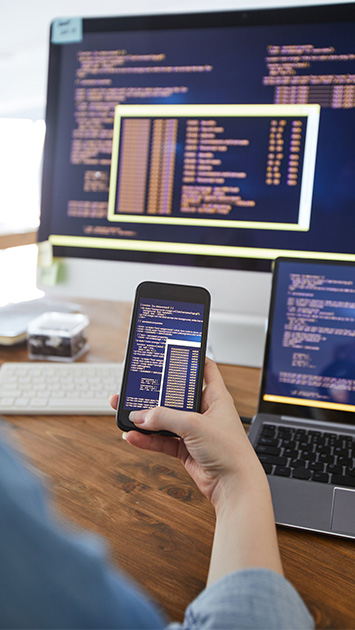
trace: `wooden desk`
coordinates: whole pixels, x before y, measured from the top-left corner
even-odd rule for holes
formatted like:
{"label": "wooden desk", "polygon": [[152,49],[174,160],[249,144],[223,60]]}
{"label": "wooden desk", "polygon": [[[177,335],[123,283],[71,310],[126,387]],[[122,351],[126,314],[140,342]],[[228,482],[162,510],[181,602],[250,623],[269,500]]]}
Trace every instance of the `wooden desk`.
{"label": "wooden desk", "polygon": [[[49,478],[58,507],[76,523],[102,534],[110,543],[113,558],[122,569],[144,587],[158,602],[171,619],[181,620],[186,606],[204,587],[207,574],[214,527],[214,514],[210,505],[197,489],[179,462],[158,454],[136,450],[122,441],[113,417],[80,417],[6,416],[34,464]],[[286,575],[302,596],[315,618],[318,628],[355,629],[355,541],[278,527],[278,536]],[[82,301],[83,309],[91,318],[89,331],[90,351],[82,360],[91,361],[117,361],[123,359],[131,305],[108,302]],[[252,416],[256,409],[260,370],[233,366],[219,366],[241,416]],[[27,360],[25,345],[14,348],[0,347],[0,361]]]}
{"label": "wooden desk", "polygon": [[36,229],[29,229],[21,230],[18,228],[4,228],[2,225],[0,228],[0,249],[5,249],[11,247],[16,247],[24,245],[33,244],[37,242],[37,233]]}

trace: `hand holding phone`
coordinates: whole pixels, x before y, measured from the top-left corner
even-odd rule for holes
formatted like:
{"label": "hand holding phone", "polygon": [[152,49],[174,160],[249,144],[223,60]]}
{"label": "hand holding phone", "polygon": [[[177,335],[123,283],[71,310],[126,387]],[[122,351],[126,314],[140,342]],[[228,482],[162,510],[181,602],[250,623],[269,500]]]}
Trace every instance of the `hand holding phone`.
{"label": "hand holding phone", "polygon": [[159,405],[181,410],[199,411],[200,409],[210,304],[210,296],[207,290],[201,287],[150,282],[142,282],[137,289],[133,308],[119,403],[117,411],[117,426],[124,431],[139,430],[129,419],[130,411],[152,408]]}

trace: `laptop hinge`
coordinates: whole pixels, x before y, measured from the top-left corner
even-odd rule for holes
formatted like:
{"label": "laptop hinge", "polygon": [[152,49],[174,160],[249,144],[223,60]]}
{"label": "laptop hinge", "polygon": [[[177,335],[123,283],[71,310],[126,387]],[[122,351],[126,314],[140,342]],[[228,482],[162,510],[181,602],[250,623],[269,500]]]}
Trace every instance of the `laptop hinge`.
{"label": "laptop hinge", "polygon": [[328,421],[324,421],[301,418],[281,415],[276,421],[283,422],[294,425],[300,425],[298,424],[306,425],[309,427],[329,432],[342,432],[347,431],[350,433],[355,433],[355,426],[343,423],[337,423]]}

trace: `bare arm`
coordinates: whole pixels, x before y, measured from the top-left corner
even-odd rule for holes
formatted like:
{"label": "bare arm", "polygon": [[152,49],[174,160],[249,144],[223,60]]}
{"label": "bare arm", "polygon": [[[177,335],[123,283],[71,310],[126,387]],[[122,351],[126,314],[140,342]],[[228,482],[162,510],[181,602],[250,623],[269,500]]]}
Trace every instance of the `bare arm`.
{"label": "bare arm", "polygon": [[[153,431],[168,430],[178,434],[181,439],[155,435],[148,435],[133,431],[124,435],[127,442],[139,448],[162,452],[180,459],[199,488],[214,506],[216,513],[216,526],[208,579],[208,585],[237,570],[254,567],[268,568],[283,574],[278,547],[270,491],[266,476],[248,439],[230,396],[226,389],[216,364],[207,359],[205,370],[205,383],[201,414],[180,411],[159,407],[146,411],[136,411],[131,414],[131,419],[138,427]],[[113,397],[111,404],[117,407],[117,397]]]}
{"label": "bare arm", "polygon": [[218,505],[216,509],[216,525],[207,584],[209,585],[226,575],[235,571],[248,568],[258,567],[271,569],[279,573],[283,573],[279,552],[272,505],[268,483],[263,471],[261,475],[255,469],[253,478],[251,478],[252,471],[243,479],[239,478],[237,483],[232,483],[223,487]]}

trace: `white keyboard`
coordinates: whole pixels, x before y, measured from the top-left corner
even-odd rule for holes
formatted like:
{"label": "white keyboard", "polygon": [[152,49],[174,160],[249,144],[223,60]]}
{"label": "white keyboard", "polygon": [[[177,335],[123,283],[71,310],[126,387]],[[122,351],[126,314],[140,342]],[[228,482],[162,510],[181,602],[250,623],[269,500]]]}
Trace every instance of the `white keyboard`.
{"label": "white keyboard", "polygon": [[120,388],[123,367],[123,363],[72,363],[68,364],[39,362],[35,363],[10,363],[2,364],[0,371],[0,414],[44,415],[110,415],[114,413],[109,403],[110,394],[118,392]]}

